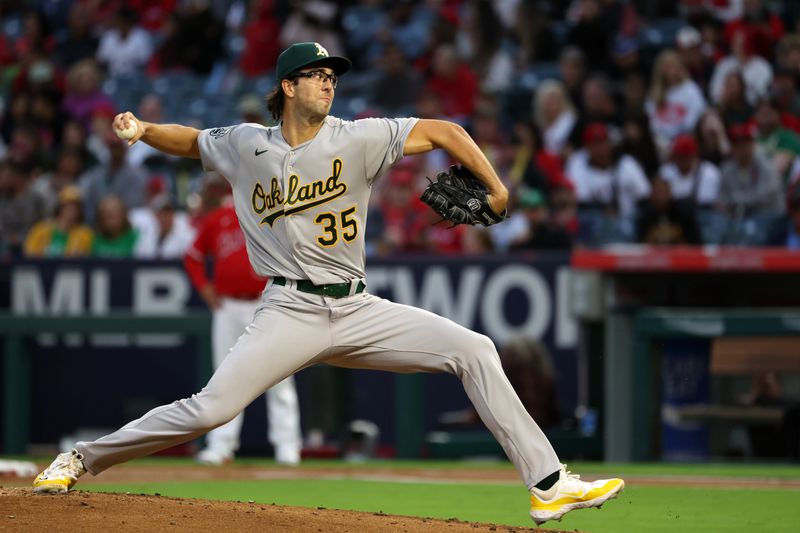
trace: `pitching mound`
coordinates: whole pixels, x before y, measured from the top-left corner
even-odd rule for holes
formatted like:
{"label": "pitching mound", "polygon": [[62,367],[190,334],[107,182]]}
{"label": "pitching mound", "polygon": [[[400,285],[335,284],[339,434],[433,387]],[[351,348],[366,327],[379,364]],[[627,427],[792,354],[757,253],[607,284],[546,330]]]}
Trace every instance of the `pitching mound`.
{"label": "pitching mound", "polygon": [[455,520],[436,520],[371,513],[325,509],[315,509],[261,504],[172,498],[146,495],[93,493],[77,491],[62,495],[35,495],[30,488],[17,487],[13,488],[0,488],[0,531],[35,531],[92,533],[113,531],[160,532],[237,531],[325,532],[345,532],[358,533],[370,531],[413,532],[526,532],[539,531],[535,529],[463,522]]}

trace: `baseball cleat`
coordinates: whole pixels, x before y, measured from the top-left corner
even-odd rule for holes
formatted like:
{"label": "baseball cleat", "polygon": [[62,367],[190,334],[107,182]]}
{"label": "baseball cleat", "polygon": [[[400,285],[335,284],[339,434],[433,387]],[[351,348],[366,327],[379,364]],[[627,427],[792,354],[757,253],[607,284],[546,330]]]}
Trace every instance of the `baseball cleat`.
{"label": "baseball cleat", "polygon": [[195,457],[196,462],[204,465],[213,466],[222,466],[231,463],[234,457],[232,453],[226,453],[210,448],[205,448],[198,453]]}
{"label": "baseball cleat", "polygon": [[33,485],[35,493],[66,493],[74,485],[78,478],[86,472],[83,462],[83,455],[74,449],[72,451],[59,454],[51,464],[35,478]]}
{"label": "baseball cleat", "polygon": [[560,478],[549,490],[540,490],[535,488],[531,490],[531,507],[530,514],[535,523],[539,525],[550,520],[560,520],[568,511],[585,508],[599,507],[608,500],[616,497],[624,488],[624,480],[616,478],[591,482],[581,481],[579,475],[573,474],[566,470],[566,465],[561,464]]}

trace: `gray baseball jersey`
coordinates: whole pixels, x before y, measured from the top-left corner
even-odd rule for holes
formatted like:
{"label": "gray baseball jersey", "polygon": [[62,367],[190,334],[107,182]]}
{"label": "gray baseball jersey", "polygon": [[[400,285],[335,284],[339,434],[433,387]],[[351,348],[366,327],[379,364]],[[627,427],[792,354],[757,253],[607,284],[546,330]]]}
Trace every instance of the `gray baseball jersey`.
{"label": "gray baseball jersey", "polygon": [[197,140],[204,169],[219,171],[232,184],[235,208],[246,238],[249,257],[256,272],[265,276],[281,276],[290,279],[308,279],[319,285],[364,278],[365,253],[364,236],[369,195],[373,181],[402,157],[404,144],[417,119],[368,119],[348,121],[328,116],[314,139],[290,148],[278,126],[269,128],[256,124],[245,124],[202,131]]}

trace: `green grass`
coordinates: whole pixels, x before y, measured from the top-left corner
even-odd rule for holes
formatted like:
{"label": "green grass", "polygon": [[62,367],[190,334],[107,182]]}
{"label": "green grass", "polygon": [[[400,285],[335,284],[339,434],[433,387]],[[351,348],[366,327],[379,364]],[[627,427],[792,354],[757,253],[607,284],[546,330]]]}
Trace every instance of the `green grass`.
{"label": "green grass", "polygon": [[[528,498],[524,488],[506,484],[478,483],[402,483],[354,480],[319,479],[308,480],[218,481],[135,483],[120,485],[93,485],[78,487],[84,490],[108,492],[159,493],[164,496],[242,501],[253,500],[260,503],[356,510],[423,517],[448,518],[510,525],[533,526],[527,514]],[[772,532],[796,531],[800,520],[799,491],[787,489],[746,490],[733,487],[725,489],[694,488],[689,484],[685,487],[629,486],[618,499],[608,503],[602,510],[588,510],[572,512],[560,523],[546,524],[553,528],[589,532],[729,532],[761,530]],[[707,476],[711,472],[731,472],[727,475],[763,477],[764,473],[759,467],[737,467],[699,466],[679,469],[677,476],[690,472]],[[628,473],[651,474],[675,474],[674,470],[661,468],[669,465],[625,465]],[[463,468],[470,463],[417,463],[414,467],[439,468]],[[579,465],[585,473],[594,469],[605,472],[613,465]],[[776,467],[769,477],[785,477],[782,469]],[[325,462],[312,465],[316,467],[332,464]],[[786,470],[797,473],[800,469],[793,467]],[[397,462],[387,464],[397,468]]]}
{"label": "green grass", "polygon": [[[759,464],[713,463],[630,463],[570,462],[568,468],[574,473],[597,474],[611,474],[621,477],[626,475],[657,476],[701,476],[800,479],[800,465],[794,464],[766,463]],[[509,461],[494,461],[376,460],[360,463],[353,463],[340,460],[304,460],[300,467],[315,469],[328,467],[340,469],[345,468],[361,469],[367,467],[401,469],[442,469],[453,470],[486,469],[484,468],[515,470]],[[154,457],[135,460],[127,464],[134,465],[197,466],[196,462],[189,458]],[[235,464],[259,466],[274,466],[275,462],[270,459],[246,457],[237,458]],[[42,464],[49,462],[51,457],[39,459]]]}

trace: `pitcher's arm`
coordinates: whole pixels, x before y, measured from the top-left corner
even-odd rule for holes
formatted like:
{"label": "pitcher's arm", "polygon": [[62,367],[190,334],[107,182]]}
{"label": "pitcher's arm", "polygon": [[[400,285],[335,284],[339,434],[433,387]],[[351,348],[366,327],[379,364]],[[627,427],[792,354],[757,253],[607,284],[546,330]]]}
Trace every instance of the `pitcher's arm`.
{"label": "pitcher's arm", "polygon": [[191,158],[199,158],[200,156],[197,139],[200,131],[194,128],[175,124],[158,124],[141,121],[128,111],[115,116],[112,125],[115,129],[127,129],[132,123],[136,124],[137,130],[135,135],[128,142],[129,146],[140,140],[162,152],[172,155]]}
{"label": "pitcher's arm", "polygon": [[488,160],[476,143],[461,126],[452,122],[440,120],[420,119],[409,134],[404,147],[404,155],[410,155],[428,152],[437,148],[443,149],[451,156],[472,172],[479,179],[485,184],[488,190],[489,203],[494,213],[502,213],[506,206],[508,198],[508,192]]}

